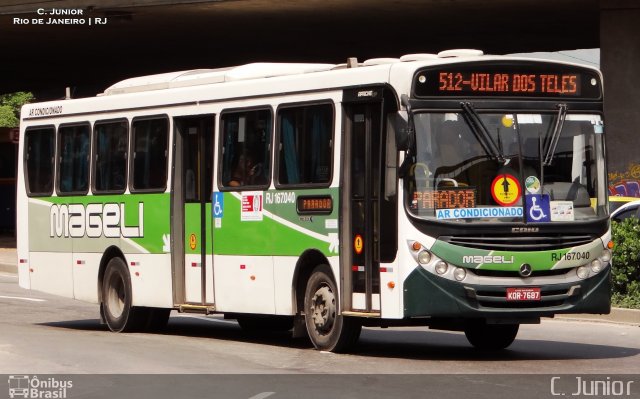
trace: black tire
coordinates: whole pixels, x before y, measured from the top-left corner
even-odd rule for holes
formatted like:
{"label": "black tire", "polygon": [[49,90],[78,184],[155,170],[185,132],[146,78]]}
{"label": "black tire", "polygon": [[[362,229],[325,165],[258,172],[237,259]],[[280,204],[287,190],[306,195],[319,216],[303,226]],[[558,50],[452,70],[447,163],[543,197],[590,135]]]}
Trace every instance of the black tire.
{"label": "black tire", "polygon": [[283,331],[287,331],[293,329],[293,317],[287,316],[270,316],[248,315],[244,315],[242,316],[237,316],[237,321],[242,329],[248,332],[255,332],[272,331],[276,332]]}
{"label": "black tire", "polygon": [[511,345],[515,339],[519,329],[519,324],[500,324],[492,325],[481,322],[475,322],[468,325],[465,329],[465,334],[469,342],[477,349],[489,351],[495,351],[504,349]]}
{"label": "black tire", "polygon": [[103,280],[101,304],[106,323],[110,330],[114,332],[128,332],[144,329],[149,315],[147,308],[132,307],[132,293],[130,276],[125,263],[121,258],[115,257],[108,262]]}
{"label": "black tire", "polygon": [[335,282],[333,281],[330,267],[326,264],[317,266],[312,273],[307,283],[304,300],[305,320],[307,331],[310,339],[316,349],[334,352],[347,352],[357,341],[361,331],[361,324],[358,319],[345,317],[338,314],[338,293]]}

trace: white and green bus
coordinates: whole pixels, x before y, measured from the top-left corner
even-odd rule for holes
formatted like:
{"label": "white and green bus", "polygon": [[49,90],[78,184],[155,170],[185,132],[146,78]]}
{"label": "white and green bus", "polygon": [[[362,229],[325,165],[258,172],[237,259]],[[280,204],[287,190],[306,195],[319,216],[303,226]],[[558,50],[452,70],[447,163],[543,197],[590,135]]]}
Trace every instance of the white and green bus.
{"label": "white and green bus", "polygon": [[549,61],[484,55],[480,51],[454,50],[436,54],[414,54],[395,59],[350,60],[345,64],[257,63],[222,69],[197,70],[133,78],[115,84],[96,97],[29,104],[22,108],[18,184],[18,250],[20,287],[99,304],[101,317],[112,331],[153,330],[165,325],[171,311],[225,314],[248,330],[290,329],[295,337],[307,334],[317,349],[345,352],[358,338],[362,327],[415,326],[464,331],[473,347],[498,350],[512,344],[520,325],[563,313],[608,313],[610,309],[610,229],[608,217],[601,73],[589,67]]}

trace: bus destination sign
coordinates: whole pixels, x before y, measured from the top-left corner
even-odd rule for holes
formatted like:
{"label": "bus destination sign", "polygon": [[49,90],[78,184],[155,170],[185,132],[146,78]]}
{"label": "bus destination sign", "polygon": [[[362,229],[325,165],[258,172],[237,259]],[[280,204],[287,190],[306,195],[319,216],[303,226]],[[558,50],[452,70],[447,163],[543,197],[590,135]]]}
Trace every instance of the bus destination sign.
{"label": "bus destination sign", "polygon": [[512,66],[479,64],[480,65],[451,65],[439,69],[420,71],[416,76],[414,90],[417,97],[447,96],[474,97],[482,96],[487,97],[527,97],[550,98],[600,98],[600,91],[599,78],[595,72],[580,68],[565,66],[558,67],[538,65],[516,65]]}
{"label": "bus destination sign", "polygon": [[534,74],[502,73],[461,72],[453,71],[440,71],[438,91],[455,91],[464,93],[473,92],[518,93],[529,93],[576,96],[580,96],[580,83],[579,76],[575,74]]}
{"label": "bus destination sign", "polygon": [[333,209],[333,201],[331,195],[320,195],[316,196],[301,196],[297,197],[297,212],[300,214],[328,214],[332,213]]}

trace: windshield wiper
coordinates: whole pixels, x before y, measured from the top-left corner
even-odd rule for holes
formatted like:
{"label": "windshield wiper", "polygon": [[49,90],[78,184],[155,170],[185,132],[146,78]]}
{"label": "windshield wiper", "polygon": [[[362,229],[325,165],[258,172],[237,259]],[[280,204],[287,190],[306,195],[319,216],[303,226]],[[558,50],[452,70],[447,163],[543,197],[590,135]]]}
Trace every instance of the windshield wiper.
{"label": "windshield wiper", "polygon": [[413,155],[415,143],[415,129],[412,108],[407,94],[401,94],[401,104],[405,106],[407,113],[407,121],[405,131],[407,142],[405,146],[405,155],[404,160],[399,169],[399,177],[404,178],[408,173],[410,167],[415,161],[415,156]]}
{"label": "windshield wiper", "polygon": [[567,108],[567,104],[558,104],[559,111],[556,117],[556,120],[553,132],[549,140],[547,140],[544,152],[545,156],[544,157],[543,165],[550,165],[553,159],[555,152],[560,136],[561,131],[566,118]]}
{"label": "windshield wiper", "polygon": [[497,158],[499,162],[504,163],[505,159],[501,150],[492,138],[486,127],[483,123],[478,114],[470,102],[460,102],[461,107],[464,112],[464,116],[468,124],[471,128],[474,134],[486,153],[493,158]]}

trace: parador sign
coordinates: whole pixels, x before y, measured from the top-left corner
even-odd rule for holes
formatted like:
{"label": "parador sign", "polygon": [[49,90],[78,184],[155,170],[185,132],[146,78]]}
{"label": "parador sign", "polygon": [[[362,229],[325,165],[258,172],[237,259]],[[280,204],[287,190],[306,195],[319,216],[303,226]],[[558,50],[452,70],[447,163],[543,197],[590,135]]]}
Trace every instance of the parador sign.
{"label": "parador sign", "polygon": [[89,26],[96,25],[107,25],[108,19],[104,17],[90,17],[85,15],[85,10],[77,8],[53,8],[51,9],[39,8],[34,12],[38,16],[34,18],[27,18],[17,17],[13,18],[13,25],[85,25]]}

